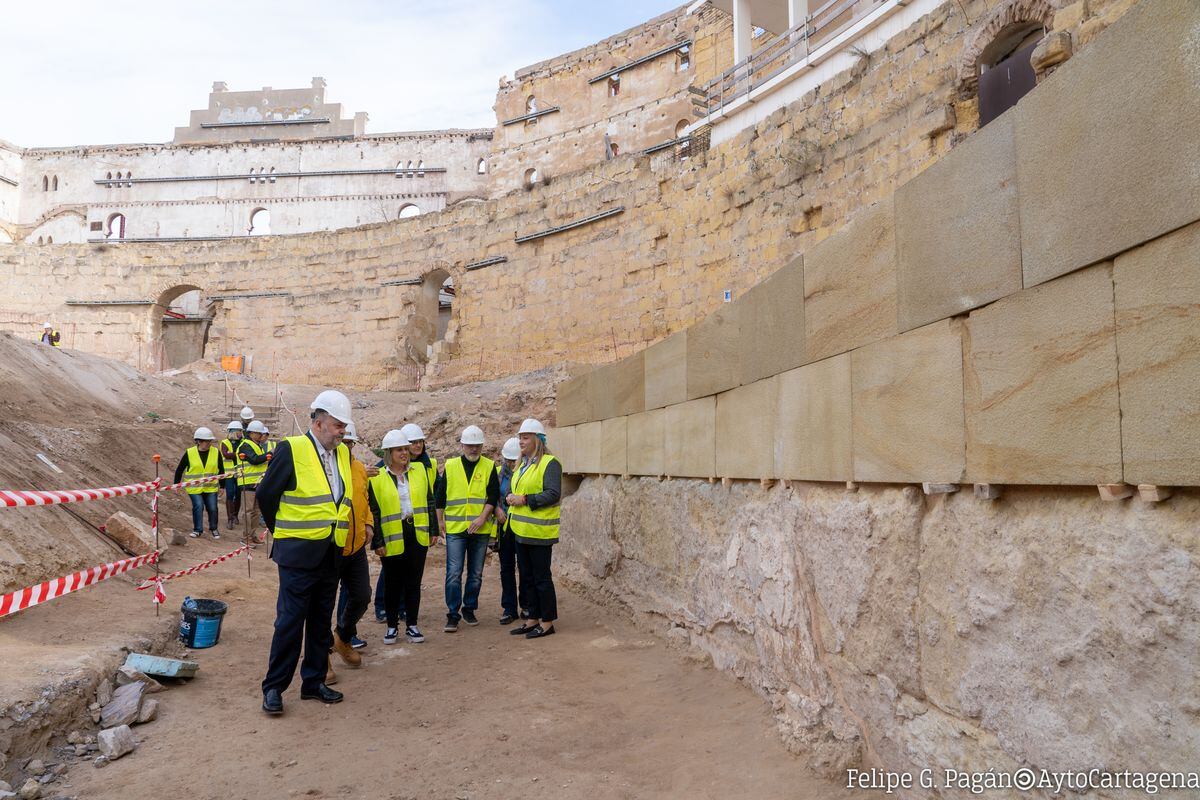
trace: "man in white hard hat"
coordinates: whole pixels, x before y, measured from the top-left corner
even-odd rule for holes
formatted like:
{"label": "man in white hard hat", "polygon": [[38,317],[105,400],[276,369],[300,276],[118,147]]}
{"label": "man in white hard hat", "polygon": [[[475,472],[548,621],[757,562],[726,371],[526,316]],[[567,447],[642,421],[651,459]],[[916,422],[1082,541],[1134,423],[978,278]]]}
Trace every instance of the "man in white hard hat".
{"label": "man in white hard hat", "polygon": [[353,475],[349,450],[342,442],[346,426],[352,422],[350,400],[340,392],[326,389],[312,402],[310,431],[303,436],[288,437],[277,446],[257,490],[257,503],[273,536],[271,556],[280,570],[277,612],[267,674],[262,683],[264,712],[273,716],[283,713],[282,694],[291,682],[302,651],[300,699],[315,699],[328,704],[342,701],[343,695],[325,684],[333,638],[331,625],[338,580],[337,561],[348,538],[353,492]]}
{"label": "man in white hard hat", "polygon": [[246,436],[239,445],[237,452],[236,475],[245,510],[243,521],[243,543],[252,548],[256,548],[258,543],[255,529],[260,519],[260,514],[256,500],[257,487],[268,466],[271,456],[266,447],[266,443],[269,433],[267,426],[261,420],[252,420],[246,428]]}
{"label": "man in white hard hat", "polygon": [[42,334],[40,339],[40,343],[49,345],[55,347],[61,347],[61,336],[58,330],[54,329],[50,322],[46,320],[42,327]]}
{"label": "man in white hard hat", "polygon": [[241,410],[239,415],[244,425],[248,425],[255,417],[253,410],[248,406],[244,406]]}
{"label": "man in white hard hat", "polygon": [[519,438],[513,437],[506,441],[501,451],[502,462],[498,468],[499,491],[498,496],[499,503],[495,511],[497,530],[497,538],[492,547],[499,555],[499,566],[501,585],[501,598],[502,614],[499,621],[501,625],[509,625],[518,618],[518,614],[529,606],[523,601],[518,608],[518,586],[516,574],[516,552],[515,539],[508,524],[508,513],[507,496],[511,489],[511,482],[518,460],[521,456]]}
{"label": "man in white hard hat", "polygon": [[[476,615],[484,565],[488,546],[495,533],[493,511],[498,503],[499,485],[494,463],[481,455],[485,436],[479,427],[472,425],[464,429],[461,434],[462,456],[446,460],[443,478],[435,485],[435,505],[439,528],[446,541],[446,566],[445,593],[447,608],[447,621],[443,629],[447,633],[457,632],[460,619],[472,626],[479,624]],[[465,589],[463,585],[464,564],[468,570]]]}
{"label": "man in white hard hat", "polygon": [[[219,443],[219,450],[222,458],[227,465],[235,465],[237,461],[236,452],[243,438],[244,431],[243,424],[237,420],[232,420],[227,426],[227,437]],[[239,522],[240,502],[241,498],[236,475],[221,481],[225,492],[227,523],[228,530],[232,531]]]}
{"label": "man in white hard hat", "polygon": [[[215,437],[208,427],[200,427],[194,433],[194,444],[185,451],[174,473],[174,483],[206,477],[214,477],[223,473],[227,465],[214,445]],[[217,500],[218,486],[216,481],[185,488],[191,502],[193,526],[192,539],[202,536],[204,516],[207,511],[210,533],[213,539],[219,539]]]}

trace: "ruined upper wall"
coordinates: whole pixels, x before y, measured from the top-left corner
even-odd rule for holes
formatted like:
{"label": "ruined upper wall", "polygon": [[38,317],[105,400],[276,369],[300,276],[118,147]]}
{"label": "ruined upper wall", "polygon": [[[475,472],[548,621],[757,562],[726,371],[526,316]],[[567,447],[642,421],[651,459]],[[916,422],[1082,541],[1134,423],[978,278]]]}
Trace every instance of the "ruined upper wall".
{"label": "ruined upper wall", "polygon": [[253,91],[230,91],[224,82],[214,82],[207,109],[191,111],[189,126],[175,128],[174,144],[205,144],[265,140],[309,140],[360,136],[366,132],[367,112],[357,112],[353,118],[342,119],[342,104],[325,102],[326,81],[320,77],[313,77],[311,87],[294,89],[275,89],[268,87]]}

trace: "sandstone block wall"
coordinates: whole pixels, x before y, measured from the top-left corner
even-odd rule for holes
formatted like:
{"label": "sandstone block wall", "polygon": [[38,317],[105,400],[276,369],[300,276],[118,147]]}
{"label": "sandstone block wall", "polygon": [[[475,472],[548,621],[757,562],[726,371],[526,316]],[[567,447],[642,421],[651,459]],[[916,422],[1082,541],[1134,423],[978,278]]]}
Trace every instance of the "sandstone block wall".
{"label": "sandstone block wall", "polygon": [[[1200,69],[1185,41],[1200,25],[1200,5],[1182,0],[1140,4],[1089,45],[1090,58],[1067,61],[1018,105],[936,163],[785,267],[760,286],[687,328],[683,380],[676,363],[652,347],[602,374],[624,374],[622,381],[590,378],[592,420],[616,405],[603,397],[637,383],[628,373],[642,370],[648,408],[667,396],[656,387],[683,383],[691,404],[707,396],[716,398],[715,463],[711,473],[666,458],[667,475],[881,482],[1072,484],[1134,483],[1200,485],[1200,460],[1194,455],[1200,424],[1194,409],[1200,370],[1192,355],[1200,320],[1195,288],[1200,272],[1195,250],[1200,207],[1187,214],[1189,192],[1173,195],[1169,224],[1192,223],[1158,237],[1162,219],[1143,213],[1159,227],[1111,226],[1111,211],[1096,202],[1069,216],[1049,202],[1024,165],[1039,158],[1038,176],[1051,173],[1043,131],[1062,125],[1058,106],[1041,98],[1070,96],[1071,108],[1106,107],[1105,123],[1090,130],[1084,149],[1095,150],[1111,130],[1116,143],[1145,124],[1141,105],[1112,106],[1109,89],[1142,80],[1146,96],[1168,97],[1182,69]],[[1191,168],[1192,106],[1166,103],[1154,113],[1178,126],[1183,142],[1142,140],[1141,172],[1135,180],[1115,153],[1087,163],[1088,181],[1107,198],[1127,179],[1132,193],[1154,193]],[[1081,231],[1102,230],[1103,250],[1090,240],[1084,257],[1070,256],[1054,275],[1030,269],[1029,247],[1046,257],[1045,243],[1078,240]],[[845,361],[791,375],[790,369],[848,352],[849,388]],[[1062,163],[1076,163],[1075,139],[1062,137]],[[1131,73],[1124,60],[1131,51],[1148,64]],[[562,396],[569,397],[586,373],[561,385]]]}

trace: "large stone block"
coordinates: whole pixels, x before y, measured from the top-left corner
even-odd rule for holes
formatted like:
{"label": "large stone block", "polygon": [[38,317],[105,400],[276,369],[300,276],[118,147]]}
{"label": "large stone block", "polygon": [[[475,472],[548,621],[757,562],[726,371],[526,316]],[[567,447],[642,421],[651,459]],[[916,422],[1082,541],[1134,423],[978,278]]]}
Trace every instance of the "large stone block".
{"label": "large stone block", "polygon": [[1024,286],[1031,286],[1117,254],[1200,218],[1200,184],[1195,166],[1200,163],[1200,63],[1196,47],[1200,5],[1193,0],[1156,0],[1137,4],[1021,101],[1017,108],[1018,182],[1021,209]]}
{"label": "large stone block", "polygon": [[601,422],[601,457],[600,472],[608,474],[619,475],[627,475],[627,417],[615,417],[606,419]]}
{"label": "large stone block", "polygon": [[973,309],[1018,290],[1022,287],[1020,228],[1018,213],[1013,113],[1006,113],[972,136],[939,161],[898,189],[895,195],[897,258],[898,322],[901,332]]}
{"label": "large stone block", "polygon": [[591,374],[590,389],[592,396],[592,412],[595,419],[605,419],[639,412],[644,409],[644,398],[645,392],[643,351],[638,351],[636,354],[616,362],[599,367]]}
{"label": "large stone block", "polygon": [[572,473],[581,471],[577,468],[577,459],[575,453],[575,434],[576,428],[572,426],[547,429],[547,447],[559,460],[565,472]]}
{"label": "large stone block", "polygon": [[556,423],[560,426],[576,425],[594,419],[592,412],[592,402],[590,385],[591,379],[591,370],[582,374],[562,381],[556,386]]}
{"label": "large stone block", "polygon": [[664,435],[666,415],[665,409],[653,409],[627,417],[627,473],[632,475],[656,476],[665,474],[665,447]]}
{"label": "large stone block", "polygon": [[1115,348],[1111,267],[1105,263],[1013,295],[969,315],[964,347],[964,380],[968,481],[983,483],[1084,484],[1121,482],[1121,424],[1117,388],[1117,353]]}
{"label": "large stone block", "polygon": [[1173,485],[1200,485],[1200,223],[1194,224],[1117,257],[1114,269],[1116,321],[1124,476],[1125,482]]}
{"label": "large stone block", "polygon": [[778,392],[777,378],[771,377],[724,392],[717,396],[716,425],[717,476],[736,478],[775,478],[774,453]]}
{"label": "large stone block", "polygon": [[575,473],[602,473],[601,422],[591,422],[575,426]]}
{"label": "large stone block", "polygon": [[748,384],[763,378],[772,376],[806,362],[805,331],[804,265],[802,258],[798,257],[754,287],[736,301],[739,306],[741,383]]}
{"label": "large stone block", "polygon": [[680,331],[649,347],[644,351],[645,393],[645,409],[660,408],[676,403],[687,401],[687,330]]}
{"label": "large stone block", "polygon": [[716,476],[715,450],[716,414],[716,396],[709,396],[666,407],[665,411],[664,432],[664,447],[666,474],[675,477],[695,477],[704,478]]}
{"label": "large stone block", "polygon": [[776,423],[775,452],[776,475],[781,478],[820,481],[848,481],[853,479],[852,456],[851,357],[848,352],[780,374],[778,378],[778,418]]}
{"label": "large stone block", "polygon": [[855,480],[873,482],[920,482],[951,483],[961,481],[964,469],[964,447],[961,322],[945,320],[857,349],[851,353],[852,389],[852,427]]}
{"label": "large stone block", "polygon": [[819,360],[897,334],[895,230],[893,201],[890,197],[862,211],[840,230],[818,244],[807,255],[804,266],[805,345],[810,359]]}
{"label": "large stone block", "polygon": [[687,393],[689,399],[713,395],[740,385],[742,372],[739,359],[740,343],[740,303],[734,302],[724,305],[688,329],[687,356]]}

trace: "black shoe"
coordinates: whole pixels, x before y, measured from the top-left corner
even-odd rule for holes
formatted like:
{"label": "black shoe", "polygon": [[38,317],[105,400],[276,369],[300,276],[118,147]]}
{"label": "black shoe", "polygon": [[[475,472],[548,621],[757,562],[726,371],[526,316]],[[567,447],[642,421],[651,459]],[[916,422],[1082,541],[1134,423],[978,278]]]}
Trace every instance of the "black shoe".
{"label": "black shoe", "polygon": [[512,629],[509,631],[510,635],[524,635],[538,626],[527,623]]}
{"label": "black shoe", "polygon": [[530,613],[525,609],[521,609],[519,613],[519,618],[523,620],[527,620],[531,618]]}
{"label": "black shoe", "polygon": [[462,612],[462,619],[468,626],[475,626],[479,624],[478,620],[473,610],[469,609],[464,609]]}
{"label": "black shoe", "polygon": [[448,615],[446,624],[444,626],[443,631],[449,633],[457,632],[458,628],[458,619],[452,616]]}
{"label": "black shoe", "polygon": [[334,704],[342,701],[344,696],[341,692],[329,688],[326,684],[322,683],[317,688],[315,692],[306,692],[302,690],[300,695],[301,699],[316,699],[328,704]]}
{"label": "black shoe", "polygon": [[262,706],[263,711],[269,715],[281,715],[283,712],[283,705],[280,691],[275,689],[265,691]]}
{"label": "black shoe", "polygon": [[546,628],[536,625],[525,634],[525,638],[530,639],[540,638],[546,636],[554,634],[555,630],[553,626]]}
{"label": "black shoe", "polygon": [[386,614],[381,615],[377,613],[375,616],[376,623],[386,623],[387,619]]}
{"label": "black shoe", "polygon": [[499,620],[500,625],[508,625],[515,621],[516,617],[511,614],[505,613]]}

